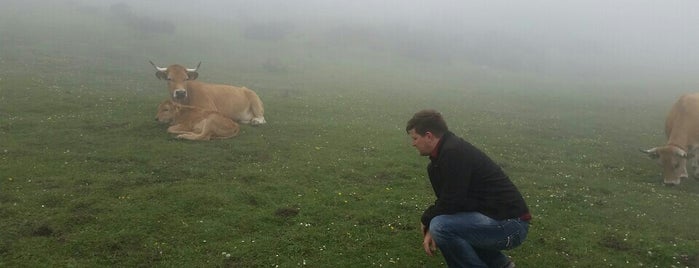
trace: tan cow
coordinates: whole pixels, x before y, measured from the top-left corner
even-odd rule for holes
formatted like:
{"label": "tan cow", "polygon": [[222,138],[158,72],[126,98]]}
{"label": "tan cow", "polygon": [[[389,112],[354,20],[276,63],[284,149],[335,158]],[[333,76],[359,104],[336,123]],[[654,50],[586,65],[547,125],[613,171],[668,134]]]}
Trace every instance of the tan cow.
{"label": "tan cow", "polygon": [[665,128],[665,133],[668,140],[665,145],[642,151],[647,154],[652,158],[658,160],[663,170],[663,180],[666,185],[678,185],[682,178],[688,178],[686,163],[689,159],[694,170],[693,177],[699,178],[699,164],[697,163],[696,150],[699,149],[699,93],[684,94],[672,107],[666,119]]}
{"label": "tan cow", "polygon": [[215,111],[205,110],[195,106],[183,105],[168,99],[159,104],[156,120],[163,123],[169,123],[172,125],[166,130],[170,133],[177,134],[177,138],[192,140],[204,140],[230,138],[236,136],[239,132],[239,125],[232,120]]}
{"label": "tan cow", "polygon": [[199,107],[205,110],[210,110],[217,111],[239,123],[257,125],[266,123],[264,116],[264,110],[262,101],[254,91],[244,87],[238,87],[227,85],[211,84],[195,81],[198,76],[197,70],[201,63],[195,69],[189,69],[177,64],[171,65],[166,68],[159,67],[151,61],[149,62],[157,69],[156,78],[167,80],[172,100],[181,104]]}

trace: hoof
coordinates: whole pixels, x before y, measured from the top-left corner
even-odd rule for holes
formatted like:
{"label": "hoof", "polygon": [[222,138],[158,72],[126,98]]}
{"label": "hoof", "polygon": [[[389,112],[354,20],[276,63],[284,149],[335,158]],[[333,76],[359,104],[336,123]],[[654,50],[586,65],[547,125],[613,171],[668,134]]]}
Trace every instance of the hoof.
{"label": "hoof", "polygon": [[264,118],[256,118],[252,119],[250,123],[255,126],[258,125],[265,124],[266,122]]}

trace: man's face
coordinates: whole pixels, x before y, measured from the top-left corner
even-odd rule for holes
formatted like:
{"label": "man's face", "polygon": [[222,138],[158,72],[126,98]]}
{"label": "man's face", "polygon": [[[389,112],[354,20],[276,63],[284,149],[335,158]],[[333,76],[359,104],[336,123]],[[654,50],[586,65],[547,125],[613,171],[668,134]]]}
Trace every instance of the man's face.
{"label": "man's face", "polygon": [[433,150],[437,143],[437,139],[435,137],[431,132],[427,132],[422,136],[415,132],[415,129],[411,129],[408,133],[412,140],[412,146],[415,147],[422,156],[428,156]]}

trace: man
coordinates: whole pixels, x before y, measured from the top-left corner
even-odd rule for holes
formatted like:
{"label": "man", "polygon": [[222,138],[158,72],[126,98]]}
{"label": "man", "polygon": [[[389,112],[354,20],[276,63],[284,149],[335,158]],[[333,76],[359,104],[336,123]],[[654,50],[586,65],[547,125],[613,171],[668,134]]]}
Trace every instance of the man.
{"label": "man", "polygon": [[426,209],[421,217],[424,249],[429,256],[433,256],[437,246],[449,267],[514,267],[514,263],[500,251],[518,247],[526,238],[531,218],[528,208],[520,192],[498,165],[479,149],[450,132],[445,121],[440,113],[434,110],[423,110],[416,113],[407,123],[406,131],[412,139],[412,144],[422,156],[428,156],[430,160],[427,170],[432,187],[437,198],[434,204]]}

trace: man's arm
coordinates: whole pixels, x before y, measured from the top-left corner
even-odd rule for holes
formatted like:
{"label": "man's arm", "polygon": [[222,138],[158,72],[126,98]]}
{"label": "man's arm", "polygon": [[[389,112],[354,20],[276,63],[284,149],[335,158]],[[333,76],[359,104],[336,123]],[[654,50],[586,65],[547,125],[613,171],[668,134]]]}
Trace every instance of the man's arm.
{"label": "man's arm", "polygon": [[428,228],[423,224],[422,223],[421,228],[423,235],[423,248],[428,256],[434,256],[434,252],[436,251],[436,244],[431,235],[429,232]]}
{"label": "man's arm", "polygon": [[464,152],[457,150],[449,150],[443,152],[440,156],[438,171],[442,182],[437,199],[434,204],[426,209],[422,216],[422,224],[429,227],[429,222],[436,216],[446,214],[452,214],[463,211],[463,208],[467,206],[466,202],[468,195],[468,187],[470,183],[473,163],[470,162]]}

